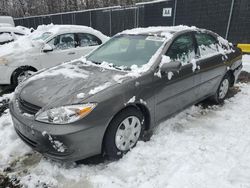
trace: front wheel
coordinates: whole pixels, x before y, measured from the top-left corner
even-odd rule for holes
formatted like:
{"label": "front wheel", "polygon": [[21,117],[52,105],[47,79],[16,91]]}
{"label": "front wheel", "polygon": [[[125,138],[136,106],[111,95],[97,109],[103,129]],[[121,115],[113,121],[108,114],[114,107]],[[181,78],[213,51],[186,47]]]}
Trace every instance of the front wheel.
{"label": "front wheel", "polygon": [[219,104],[223,103],[228,93],[230,86],[230,77],[227,73],[227,75],[225,75],[220,83],[220,84],[215,94],[212,98],[215,103]]}
{"label": "front wheel", "polygon": [[144,119],[143,115],[140,110],[136,109],[135,107],[131,107],[124,110],[119,113],[111,122],[107,130],[104,140],[104,148],[108,158],[113,159],[118,159],[120,158],[135,146],[137,143],[142,137],[144,130]]}
{"label": "front wheel", "polygon": [[26,79],[30,77],[35,71],[36,70],[32,70],[34,69],[23,67],[25,68],[21,68],[15,71],[12,76],[12,85],[15,86],[15,87]]}

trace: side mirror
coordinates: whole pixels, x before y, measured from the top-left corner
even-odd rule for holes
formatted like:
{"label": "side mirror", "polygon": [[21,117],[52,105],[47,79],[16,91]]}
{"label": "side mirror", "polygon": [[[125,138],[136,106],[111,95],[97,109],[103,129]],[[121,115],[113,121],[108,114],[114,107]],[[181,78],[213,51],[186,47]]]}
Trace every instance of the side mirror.
{"label": "side mirror", "polygon": [[162,73],[175,71],[179,71],[180,70],[182,65],[180,61],[170,61],[172,62],[164,63],[161,67],[161,69],[160,67]]}
{"label": "side mirror", "polygon": [[53,49],[50,45],[46,44],[45,44],[43,48],[43,52],[45,52],[45,53],[53,51]]}

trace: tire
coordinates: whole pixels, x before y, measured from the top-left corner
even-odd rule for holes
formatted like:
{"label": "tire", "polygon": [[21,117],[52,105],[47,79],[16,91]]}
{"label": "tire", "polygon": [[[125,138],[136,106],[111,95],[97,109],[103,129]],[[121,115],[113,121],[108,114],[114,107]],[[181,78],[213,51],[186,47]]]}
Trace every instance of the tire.
{"label": "tire", "polygon": [[224,101],[227,96],[230,86],[231,81],[230,76],[229,74],[226,74],[223,78],[216,92],[212,98],[212,99],[216,104],[220,104],[224,102]]}
{"label": "tire", "polygon": [[[136,146],[137,142],[143,138],[144,128],[145,130],[144,121],[144,117],[141,111],[135,108],[136,107],[131,107],[125,109],[118,114],[114,118],[109,125],[104,138],[104,149],[106,156],[107,154],[108,159],[115,160],[119,159],[130,150],[134,147]],[[132,133],[134,132],[134,136],[132,136],[133,134]],[[133,124],[134,126],[131,125]]]}
{"label": "tire", "polygon": [[29,72],[36,72],[36,70],[34,68],[30,67],[22,67],[20,68],[15,71],[14,72],[12,75],[11,81],[11,85],[14,87],[16,87],[20,82],[24,80],[24,79],[22,80],[21,81],[20,76],[27,74],[29,74]]}

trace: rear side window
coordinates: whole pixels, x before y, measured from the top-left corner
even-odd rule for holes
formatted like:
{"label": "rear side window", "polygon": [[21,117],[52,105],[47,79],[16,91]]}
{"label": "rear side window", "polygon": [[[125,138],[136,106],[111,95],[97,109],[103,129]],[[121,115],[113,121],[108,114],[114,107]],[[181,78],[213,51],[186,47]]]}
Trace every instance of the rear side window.
{"label": "rear side window", "polygon": [[184,65],[191,62],[191,60],[195,58],[195,48],[193,38],[191,34],[184,34],[176,39],[172,44],[166,54],[166,55],[170,57],[171,60],[177,60],[181,62]]}
{"label": "rear side window", "polygon": [[78,46],[81,47],[95,46],[103,44],[102,43],[102,41],[97,37],[91,34],[85,33],[79,33],[77,34],[78,42]]}
{"label": "rear side window", "polygon": [[197,41],[198,47],[201,57],[203,56],[203,57],[211,54],[218,53],[219,51],[219,44],[218,42],[212,35],[204,33],[196,33],[195,36]]}
{"label": "rear side window", "polygon": [[74,34],[64,34],[57,36],[48,42],[48,43],[53,49],[54,50],[63,50],[68,49],[75,48],[76,45],[75,36]]}

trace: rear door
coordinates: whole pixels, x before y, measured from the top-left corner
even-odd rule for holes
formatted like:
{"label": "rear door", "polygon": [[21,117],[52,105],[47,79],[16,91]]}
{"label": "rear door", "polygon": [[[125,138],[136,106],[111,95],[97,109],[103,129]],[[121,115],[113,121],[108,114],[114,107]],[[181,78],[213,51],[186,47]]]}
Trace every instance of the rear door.
{"label": "rear door", "polygon": [[195,90],[197,89],[195,86],[195,74],[193,70],[193,66],[192,61],[196,55],[196,49],[194,39],[192,33],[183,34],[175,39],[172,44],[167,51],[165,55],[170,57],[171,61],[179,61],[182,63],[182,67],[180,71],[176,72],[169,72],[161,76],[161,78],[155,76],[153,86],[156,93],[156,104],[155,111],[156,123],[160,122],[169,116],[180,111],[191,104],[195,101]]}
{"label": "rear door", "polygon": [[196,32],[195,34],[195,38],[197,42],[198,48],[198,55],[196,59],[197,68],[196,69],[196,73],[197,75],[196,80],[196,84],[201,86],[200,87],[200,88],[196,94],[198,99],[199,98],[204,98],[214,93],[217,89],[217,87],[226,71],[226,67],[224,63],[226,57],[225,57],[219,52],[222,50],[216,37],[213,35],[209,33],[204,32]]}

